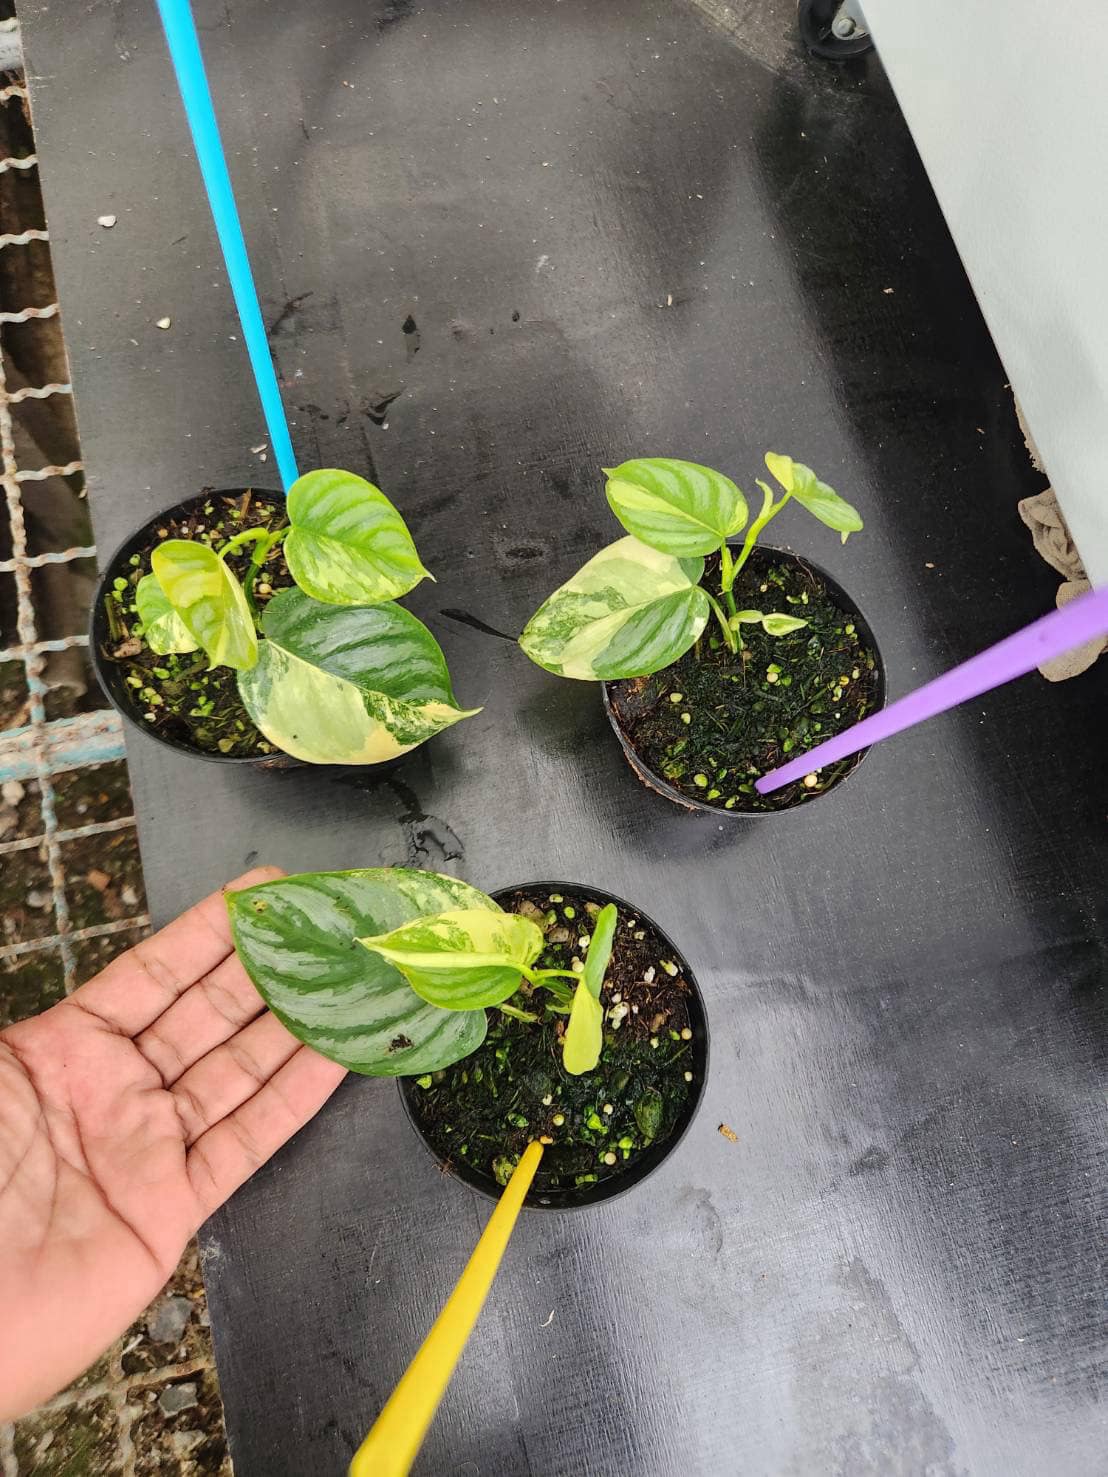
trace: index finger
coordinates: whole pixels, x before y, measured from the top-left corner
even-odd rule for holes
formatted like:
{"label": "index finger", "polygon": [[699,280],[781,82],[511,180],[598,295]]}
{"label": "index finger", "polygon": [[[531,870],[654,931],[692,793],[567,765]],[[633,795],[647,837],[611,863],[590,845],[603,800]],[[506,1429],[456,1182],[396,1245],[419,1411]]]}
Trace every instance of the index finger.
{"label": "index finger", "polygon": [[253,868],[196,904],[164,928],[115,959],[103,971],[69,997],[71,1002],[102,1019],[111,1029],[131,1037],[149,1026],[181,995],[220,964],[233,950],[224,892],[247,887],[284,875],[278,867]]}

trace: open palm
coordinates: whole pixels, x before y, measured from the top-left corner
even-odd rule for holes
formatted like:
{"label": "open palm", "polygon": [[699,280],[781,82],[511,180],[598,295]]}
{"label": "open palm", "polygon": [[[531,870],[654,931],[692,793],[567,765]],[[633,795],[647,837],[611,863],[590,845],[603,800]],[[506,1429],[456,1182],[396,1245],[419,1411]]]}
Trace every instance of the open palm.
{"label": "open palm", "polygon": [[[334,1090],[345,1071],[299,1044],[264,1006],[233,953],[223,896],[217,892],[120,958],[66,1000],[37,1017],[0,1032],[0,1322],[0,1419],[20,1414],[78,1375],[141,1311],[166,1283],[196,1227],[314,1114]],[[260,868],[229,885],[246,886],[279,874]]]}

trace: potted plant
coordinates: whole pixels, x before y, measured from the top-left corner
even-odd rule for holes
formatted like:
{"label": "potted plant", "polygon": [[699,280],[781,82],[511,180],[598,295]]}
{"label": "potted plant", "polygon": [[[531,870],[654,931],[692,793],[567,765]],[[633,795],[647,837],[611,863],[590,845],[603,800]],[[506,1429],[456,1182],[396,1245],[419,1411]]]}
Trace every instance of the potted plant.
{"label": "potted plant", "polygon": [[90,639],[101,683],[120,713],[173,747],[209,758],[269,763],[372,764],[391,760],[475,711],[458,707],[443,652],[427,627],[395,601],[428,576],[400,513],[380,490],[353,473],[328,469],[306,473],[283,495],[251,489],[202,493],[153,518],[127,541],[108,564],[95,601]]}
{"label": "potted plant", "polygon": [[670,1153],[694,1116],[706,1076],[708,1044],[704,1007],[689,966],[664,933],[640,911],[593,888],[544,881],[487,895],[454,878],[427,872],[389,868],[305,874],[256,885],[227,895],[238,958],[272,1010],[298,1038],[359,1074],[399,1077],[409,1118],[439,1162],[477,1189],[495,1196],[531,1138],[548,1145],[527,1203],[548,1207],[574,1207],[602,1201],[642,1180]]}
{"label": "potted plant", "polygon": [[519,642],[531,660],[558,676],[603,682],[606,711],[630,763],[645,784],[687,808],[734,814],[769,812],[808,802],[835,786],[861,762],[864,752],[764,798],[755,792],[754,781],[789,756],[852,725],[884,703],[884,671],[873,635],[855,603],[822,568],[790,552],[757,544],[760,534],[791,500],[846,538],[863,527],[857,511],[807,467],[785,456],[767,452],[765,462],[781,493],[760,479],[762,509],[750,524],[746,498],[732,480],[713,469],[671,458],[634,459],[606,472],[608,503],[629,534],[598,553],[544,603],[528,623]]}

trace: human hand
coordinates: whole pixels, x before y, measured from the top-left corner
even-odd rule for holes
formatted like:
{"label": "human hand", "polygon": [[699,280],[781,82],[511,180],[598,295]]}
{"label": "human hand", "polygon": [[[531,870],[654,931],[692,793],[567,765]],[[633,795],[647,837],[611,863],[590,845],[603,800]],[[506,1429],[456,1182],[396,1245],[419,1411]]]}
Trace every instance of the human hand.
{"label": "human hand", "polygon": [[[223,895],[217,892],[120,957],[59,1005],[0,1034],[0,1420],[24,1413],[81,1373],[153,1299],[172,1274],[195,1228],[323,1106],[346,1072],[299,1043],[266,1008],[233,952]],[[263,867],[227,885],[244,888],[281,874]]]}

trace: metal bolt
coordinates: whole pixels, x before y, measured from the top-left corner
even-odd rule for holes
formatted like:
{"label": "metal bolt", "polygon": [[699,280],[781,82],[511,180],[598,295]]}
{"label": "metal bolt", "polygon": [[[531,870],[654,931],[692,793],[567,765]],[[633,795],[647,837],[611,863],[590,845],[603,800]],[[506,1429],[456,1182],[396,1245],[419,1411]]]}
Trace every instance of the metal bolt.
{"label": "metal bolt", "polygon": [[832,22],[832,32],[837,38],[845,40],[851,38],[856,30],[856,23],[851,16],[839,13]]}

